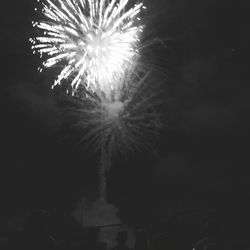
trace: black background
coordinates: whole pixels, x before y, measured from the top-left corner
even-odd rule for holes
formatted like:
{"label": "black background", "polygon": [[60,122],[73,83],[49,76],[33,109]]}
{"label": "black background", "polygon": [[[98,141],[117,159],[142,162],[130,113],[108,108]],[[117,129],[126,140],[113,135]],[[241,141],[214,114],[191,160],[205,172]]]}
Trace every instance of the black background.
{"label": "black background", "polygon": [[[117,159],[108,176],[108,199],[119,208],[121,219],[126,223],[133,224],[159,220],[160,216],[167,217],[173,214],[185,214],[193,219],[201,218],[201,213],[196,211],[209,211],[215,208],[225,227],[231,229],[226,233],[246,237],[250,218],[249,211],[250,186],[249,177],[249,141],[250,111],[249,64],[250,48],[249,6],[246,0],[211,1],[207,0],[154,0],[148,4],[149,26],[147,32],[167,39],[167,49],[157,51],[156,57],[160,57],[162,66],[169,76],[164,85],[172,91],[165,96],[168,103],[166,115],[167,125],[162,131],[157,141],[157,154],[136,154],[123,159]],[[34,9],[36,2],[30,0],[16,1],[3,0],[1,4],[1,30],[1,128],[0,217],[2,222],[21,211],[37,208],[43,208],[53,212],[68,215],[82,195],[90,198],[95,196],[98,183],[97,167],[98,157],[91,149],[83,150],[78,144],[77,135],[70,129],[63,127],[64,117],[58,101],[58,97],[49,87],[54,77],[53,72],[38,73],[36,69],[39,65],[39,58],[33,56],[28,39],[33,33],[31,22],[35,17]]]}

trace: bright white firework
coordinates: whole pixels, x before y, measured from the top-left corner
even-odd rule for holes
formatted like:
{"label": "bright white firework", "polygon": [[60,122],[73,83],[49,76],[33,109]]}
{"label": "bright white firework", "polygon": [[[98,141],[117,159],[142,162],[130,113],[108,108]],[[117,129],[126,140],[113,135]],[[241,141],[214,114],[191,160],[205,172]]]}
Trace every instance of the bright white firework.
{"label": "bright white firework", "polygon": [[141,3],[137,3],[131,8],[128,7],[129,0],[44,0],[42,12],[46,20],[39,22],[33,22],[33,26],[42,31],[43,35],[39,36],[34,39],[30,39],[34,52],[38,52],[42,58],[45,54],[45,58],[43,64],[46,69],[56,65],[64,65],[62,69],[54,83],[53,86],[61,84],[63,80],[69,79],[73,89],[77,89],[81,84],[90,91],[102,95],[109,100],[114,92],[119,92],[122,87],[123,78],[127,71],[133,71],[139,56],[139,46],[140,38],[143,28],[140,24],[139,17],[140,11],[146,7]]}

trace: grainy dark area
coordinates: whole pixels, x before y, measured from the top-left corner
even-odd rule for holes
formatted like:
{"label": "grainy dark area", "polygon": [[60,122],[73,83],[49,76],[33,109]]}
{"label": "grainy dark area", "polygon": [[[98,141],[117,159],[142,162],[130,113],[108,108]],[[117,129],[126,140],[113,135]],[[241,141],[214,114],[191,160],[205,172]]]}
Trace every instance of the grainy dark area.
{"label": "grainy dark area", "polygon": [[[216,231],[220,249],[244,250],[249,249],[250,207],[249,157],[250,125],[250,78],[249,74],[250,42],[250,26],[249,3],[245,0],[155,0],[148,3],[148,13],[150,20],[147,32],[166,39],[167,48],[157,51],[155,56],[169,76],[163,86],[170,91],[166,97],[168,107],[164,114],[167,125],[161,132],[156,144],[156,154],[138,154],[116,159],[108,175],[107,197],[109,202],[119,209],[119,216],[122,222],[133,228],[145,228],[154,236],[170,231],[178,224],[178,235],[180,244],[171,249],[192,249],[198,240]],[[54,77],[52,70],[39,74],[36,70],[40,62],[30,49],[29,38],[33,33],[31,22],[34,18],[34,9],[36,2],[32,0],[3,0],[0,4],[1,85],[0,96],[1,118],[0,219],[1,239],[10,237],[12,230],[20,225],[22,232],[25,222],[24,215],[39,208],[50,212],[54,225],[54,238],[65,238],[66,232],[81,230],[79,225],[73,220],[71,213],[83,196],[90,200],[96,197],[98,182],[98,156],[90,149],[83,149],[78,143],[78,136],[65,121],[61,100],[58,93],[51,91],[50,84]]]}

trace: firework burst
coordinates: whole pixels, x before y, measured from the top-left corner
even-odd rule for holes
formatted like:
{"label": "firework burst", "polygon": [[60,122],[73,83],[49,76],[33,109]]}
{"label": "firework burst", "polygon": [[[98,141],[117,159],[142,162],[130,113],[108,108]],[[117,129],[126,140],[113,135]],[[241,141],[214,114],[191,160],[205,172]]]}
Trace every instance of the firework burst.
{"label": "firework burst", "polygon": [[157,86],[150,84],[151,78],[150,73],[146,73],[142,78],[134,75],[134,79],[129,79],[129,83],[124,83],[125,88],[123,89],[122,94],[116,101],[104,100],[95,95],[92,95],[87,98],[77,98],[77,108],[74,108],[72,114],[79,120],[75,125],[82,131],[84,131],[84,135],[82,138],[86,145],[91,145],[98,151],[105,149],[105,153],[111,157],[117,153],[124,154],[136,151],[140,151],[146,148],[153,149],[152,140],[159,131],[161,127],[159,107],[162,102],[154,88]]}
{"label": "firework burst", "polygon": [[157,42],[153,39],[142,43],[141,38],[144,27],[140,20],[140,15],[145,6],[141,3],[130,5],[128,0],[44,0],[42,9],[43,21],[39,22],[33,22],[33,26],[42,34],[31,40],[33,53],[39,53],[45,68],[50,68],[56,66],[60,66],[60,71],[52,87],[66,83],[67,89],[72,91],[73,99],[78,106],[73,108],[73,113],[78,116],[76,125],[85,133],[82,139],[85,145],[91,144],[96,151],[101,152],[100,166],[100,196],[101,200],[106,200],[106,180],[105,175],[111,164],[113,155],[117,153],[125,153],[142,150],[146,147],[152,149],[152,140],[161,127],[159,112],[156,110],[160,100],[157,95],[150,72],[154,69],[143,60],[141,50]]}
{"label": "firework burst", "polygon": [[89,91],[102,95],[110,99],[113,92],[119,92],[122,87],[123,79],[126,72],[134,70],[137,61],[139,56],[139,42],[143,27],[140,23],[139,13],[146,7],[140,2],[129,9],[127,0],[44,0],[42,12],[44,17],[44,21],[38,22],[33,22],[33,26],[38,28],[42,35],[30,39],[34,53],[38,52],[43,59],[43,67],[48,68],[58,65],[63,66],[53,86],[61,84],[65,80],[70,79],[71,88],[77,90],[81,84]]}

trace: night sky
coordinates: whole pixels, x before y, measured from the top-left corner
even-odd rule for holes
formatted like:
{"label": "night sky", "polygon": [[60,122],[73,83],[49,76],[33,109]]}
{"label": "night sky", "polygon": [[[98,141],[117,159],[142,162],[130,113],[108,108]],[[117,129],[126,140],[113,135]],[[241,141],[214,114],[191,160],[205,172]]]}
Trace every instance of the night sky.
{"label": "night sky", "polygon": [[[108,176],[108,200],[119,208],[119,213],[121,220],[132,225],[156,221],[174,214],[193,220],[201,217],[201,213],[216,210],[219,218],[225,227],[230,228],[229,233],[245,234],[250,221],[250,184],[249,180],[250,102],[249,68],[250,48],[250,25],[249,6],[246,0],[155,0],[148,4],[149,21],[147,33],[166,38],[167,48],[156,50],[155,56],[168,76],[162,86],[166,92],[164,115],[165,126],[156,142],[156,153],[141,153],[122,158],[117,157]],[[55,76],[52,71],[45,71],[41,74],[36,70],[40,62],[39,58],[33,56],[28,39],[34,34],[31,23],[34,17],[35,0],[3,0],[0,4],[1,41],[1,151],[0,194],[1,200],[0,219],[4,221],[20,212],[35,208],[42,208],[58,214],[69,215],[83,195],[89,199],[94,199],[97,191],[98,179],[97,169],[98,155],[90,148],[85,149],[79,143],[79,132],[75,132],[64,115],[62,101],[57,92],[50,91],[50,84]]]}

